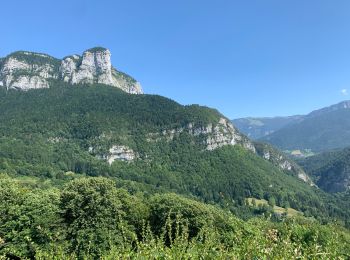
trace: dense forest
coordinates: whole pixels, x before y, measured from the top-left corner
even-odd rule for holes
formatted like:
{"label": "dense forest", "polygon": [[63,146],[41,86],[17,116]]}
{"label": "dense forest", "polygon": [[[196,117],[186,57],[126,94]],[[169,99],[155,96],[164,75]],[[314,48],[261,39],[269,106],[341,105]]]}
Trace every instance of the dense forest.
{"label": "dense forest", "polygon": [[[0,253],[8,257],[24,257],[44,259],[56,254],[60,258],[98,258],[113,259],[117,257],[192,258],[203,256],[207,258],[281,258],[285,256],[319,258],[349,257],[349,224],[350,210],[349,199],[329,194],[302,181],[288,171],[282,170],[260,156],[240,145],[229,145],[210,151],[206,150],[203,142],[205,135],[192,135],[185,131],[180,131],[171,138],[162,138],[161,133],[174,129],[181,129],[190,124],[199,128],[217,124],[222,116],[218,111],[196,105],[184,106],[163,97],[152,95],[130,95],[112,87],[100,85],[74,87],[62,83],[49,89],[30,90],[26,92],[0,90],[0,171],[1,175],[0,216]],[[135,151],[135,160],[128,162],[116,160],[110,165],[105,158],[111,146],[117,144],[126,146]],[[298,217],[289,217],[288,210],[299,211]],[[282,208],[283,212],[276,212],[275,207]],[[268,201],[260,205],[259,201]]]}

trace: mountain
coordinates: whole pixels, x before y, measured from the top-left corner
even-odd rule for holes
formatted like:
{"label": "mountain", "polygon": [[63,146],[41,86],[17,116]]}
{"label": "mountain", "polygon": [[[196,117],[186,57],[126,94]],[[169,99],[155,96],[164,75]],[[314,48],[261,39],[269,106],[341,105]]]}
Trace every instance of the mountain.
{"label": "mountain", "polygon": [[[30,60],[25,63],[31,68],[6,75],[15,79],[0,90],[0,259],[50,259],[57,256],[61,259],[170,258],[201,258],[204,254],[209,259],[269,258],[274,259],[326,255],[331,258],[348,257],[349,234],[350,201],[346,196],[329,194],[316,187],[311,179],[300,167],[281,152],[269,145],[251,140],[240,132],[227,118],[215,109],[196,105],[183,106],[170,99],[155,95],[134,95],[135,91],[111,84],[97,84],[110,73],[101,73],[99,53],[91,56],[96,64],[91,67],[79,63],[71,74],[51,74],[45,78],[37,72],[39,61]],[[46,81],[48,86],[31,85],[32,78]],[[28,83],[18,86],[17,72],[23,77],[28,78]],[[105,49],[94,49],[88,53],[105,52]],[[337,225],[320,225],[336,221]]]}
{"label": "mountain", "polygon": [[[173,101],[159,96],[147,95],[130,95],[116,88],[100,85],[93,85],[81,87],[73,87],[61,83],[50,88],[22,91],[1,89],[0,94],[0,171],[13,175],[42,177],[54,179],[68,179],[71,174],[97,176],[102,175],[120,179],[121,182],[129,181],[153,191],[171,191],[183,194],[190,194],[206,201],[221,203],[226,200],[235,201],[234,205],[246,197],[264,198],[268,199],[274,196],[277,204],[282,206],[288,201],[289,206],[303,211],[314,212],[321,208],[323,212],[318,214],[325,216],[329,214],[325,207],[327,195],[310,186],[310,182],[299,174],[299,170],[287,159],[273,152],[269,152],[270,147],[260,148],[243,135],[223,116],[216,110],[194,105],[182,106]],[[325,196],[325,202],[320,197]]]}
{"label": "mountain", "polygon": [[310,154],[339,148],[343,148],[350,145],[350,101],[344,101],[337,104],[311,112],[307,115],[301,115],[285,117],[257,118],[243,118],[231,120],[241,132],[254,139],[270,143],[283,150],[291,152],[293,151],[302,155],[306,153]]}
{"label": "mountain", "polygon": [[14,52],[5,57],[0,59],[0,86],[9,89],[16,89],[23,90],[43,88],[47,88],[51,86],[53,82],[60,81],[72,84],[88,84],[99,83],[114,86],[121,89],[126,92],[136,94],[141,94],[142,90],[141,85],[133,78],[113,68],[111,61],[111,54],[108,49],[100,47],[95,47],[84,52],[82,56],[76,55],[68,56],[60,60],[45,54],[23,51]]}
{"label": "mountain", "polygon": [[277,206],[283,207],[287,205],[292,208],[321,219],[342,218],[347,215],[347,203],[335,200],[315,187],[300,169],[289,160],[271,147],[252,142],[238,131],[225,117],[215,110],[195,105],[183,106],[164,97],[151,95],[132,95],[110,86],[96,84],[73,87],[69,83],[60,82],[47,88],[24,91],[0,89],[0,172],[15,176],[47,179],[56,182],[64,181],[81,176],[103,176],[116,179],[119,184],[131,189],[141,190],[148,193],[173,192],[198,198],[205,202],[215,203],[228,206],[240,216],[246,216],[247,212],[241,209],[245,204],[245,198],[263,199],[275,202]]}
{"label": "mountain", "polygon": [[350,101],[343,101],[343,102],[323,108],[313,111],[307,115],[311,118],[314,117],[321,116],[328,113],[333,112],[346,110],[350,109]]}
{"label": "mountain", "polygon": [[302,159],[298,161],[305,171],[309,173],[319,187],[328,192],[342,192],[346,191],[350,189],[350,148],[345,148],[345,149],[327,152],[323,153],[313,156]]}
{"label": "mountain", "polygon": [[291,151],[296,150],[310,150],[315,153],[340,148],[344,148],[350,145],[350,101],[345,101],[338,104],[318,110],[314,111],[307,115],[303,116],[301,120],[288,125],[280,129],[273,133],[259,139],[259,140],[270,143],[283,150],[287,150]]}
{"label": "mountain", "polygon": [[255,117],[241,118],[232,120],[233,123],[239,130],[250,138],[254,139],[258,139],[267,135],[271,134],[280,129],[288,125],[298,122],[302,120],[303,116],[290,116],[286,117],[266,117],[258,118],[260,117],[253,118]]}
{"label": "mountain", "polygon": [[[0,129],[5,136],[14,138],[23,135],[35,136],[38,131],[45,142],[50,144],[71,143],[77,143],[90,155],[111,165],[115,161],[149,161],[153,149],[159,149],[158,145],[162,144],[164,149],[174,142],[183,142],[183,138],[187,138],[189,142],[187,149],[196,150],[201,154],[219,149],[225,146],[239,146],[253,154],[260,155],[266,161],[275,160],[275,166],[282,170],[289,171],[297,177],[299,173],[293,169],[289,160],[268,147],[263,148],[265,153],[257,153],[256,145],[238,131],[225,117],[215,110],[194,105],[190,106],[182,106],[172,101],[162,97],[145,95],[139,96],[131,96],[119,91],[100,85],[82,88],[72,88],[60,85],[54,86],[49,90],[42,90],[23,92],[2,90],[1,95],[1,107],[3,111],[1,118],[3,123]],[[20,119],[21,123],[9,124],[5,123]],[[271,152],[271,157],[265,154]],[[9,147],[3,151],[10,151]],[[170,149],[175,150],[176,146]],[[161,158],[164,155],[158,154]],[[18,156],[22,153],[18,152]]]}

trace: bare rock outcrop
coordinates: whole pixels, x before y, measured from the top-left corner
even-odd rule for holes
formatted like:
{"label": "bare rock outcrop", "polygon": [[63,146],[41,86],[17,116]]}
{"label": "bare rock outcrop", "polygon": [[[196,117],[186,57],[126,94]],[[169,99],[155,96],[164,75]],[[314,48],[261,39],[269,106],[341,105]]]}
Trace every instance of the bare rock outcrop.
{"label": "bare rock outcrop", "polygon": [[23,90],[43,88],[48,88],[53,81],[63,81],[73,85],[78,84],[91,84],[98,83],[113,86],[119,88],[128,93],[139,94],[143,93],[141,85],[133,78],[115,69],[111,63],[111,54],[108,49],[97,47],[85,51],[82,56],[76,55],[68,56],[61,60],[57,59],[45,54],[21,51],[13,53],[4,58],[0,59],[0,87],[4,87],[8,89],[14,89]]}

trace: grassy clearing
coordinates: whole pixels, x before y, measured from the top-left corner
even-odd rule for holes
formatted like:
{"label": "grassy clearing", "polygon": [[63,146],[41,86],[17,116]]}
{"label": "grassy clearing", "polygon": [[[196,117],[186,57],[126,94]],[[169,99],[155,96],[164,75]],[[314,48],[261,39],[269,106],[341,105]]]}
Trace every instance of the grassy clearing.
{"label": "grassy clearing", "polygon": [[[303,214],[303,213],[292,208],[284,208],[277,206],[273,206],[273,209],[274,213],[280,214],[287,213],[287,217],[291,217],[302,216]],[[264,199],[248,198],[246,200],[249,206],[252,206],[269,205],[267,200]],[[256,202],[253,202],[254,201]]]}

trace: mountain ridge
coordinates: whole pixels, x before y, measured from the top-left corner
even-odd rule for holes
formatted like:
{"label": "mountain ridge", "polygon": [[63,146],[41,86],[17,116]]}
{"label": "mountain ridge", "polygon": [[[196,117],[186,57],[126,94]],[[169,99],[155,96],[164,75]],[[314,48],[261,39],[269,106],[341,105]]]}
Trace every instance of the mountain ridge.
{"label": "mountain ridge", "polygon": [[232,121],[237,127],[241,131],[249,137],[256,140],[262,137],[270,134],[286,126],[302,119],[303,116],[299,115],[291,116],[282,117],[284,116],[268,117],[249,117],[233,119]]}
{"label": "mountain ridge", "polygon": [[65,87],[61,84],[48,89],[34,89],[26,91],[0,90],[0,107],[3,112],[0,116],[0,170],[7,174],[67,179],[71,174],[78,175],[117,177],[123,181],[134,181],[139,185],[185,194],[191,194],[204,200],[218,202],[229,199],[230,204],[244,203],[244,198],[251,197],[268,199],[273,196],[279,205],[290,204],[292,208],[306,210],[314,207],[318,191],[300,176],[289,160],[272,151],[267,147],[257,150],[256,145],[232,126],[227,119],[216,110],[195,105],[183,106],[164,97],[149,95],[131,95],[111,86],[97,85],[75,88]]}
{"label": "mountain ridge", "polygon": [[58,59],[47,54],[27,51],[20,51],[14,52],[0,59],[0,86],[9,89],[27,90],[29,89],[48,88],[53,85],[52,81],[61,81],[66,82],[72,85],[83,84],[91,84],[98,83],[113,86],[119,88],[128,93],[135,94],[143,94],[142,86],[133,78],[126,74],[119,71],[112,66],[111,61],[111,53],[107,48],[99,47],[94,47],[83,52],[82,56],[76,54],[67,56],[62,59]]}
{"label": "mountain ridge", "polygon": [[307,117],[311,117],[316,116],[323,113],[328,112],[336,111],[344,109],[350,109],[350,100],[346,100],[342,101],[333,105],[328,106],[320,109],[315,110],[306,115]]}
{"label": "mountain ridge", "polygon": [[[238,119],[233,121],[240,130],[248,136],[254,134],[254,131],[259,133],[265,129],[271,129],[275,126],[276,131],[258,136],[257,140],[270,143],[278,148],[289,152],[296,151],[301,151],[302,154],[307,153],[316,153],[334,149],[343,148],[350,145],[350,131],[346,130],[350,128],[350,101],[346,100],[336,104],[313,111],[306,115],[286,117],[282,117],[270,118],[270,120],[284,120],[284,124],[280,125],[280,128],[276,128],[276,122],[270,123],[262,118],[254,118],[253,121],[249,118]],[[259,125],[254,122],[264,122]]]}

